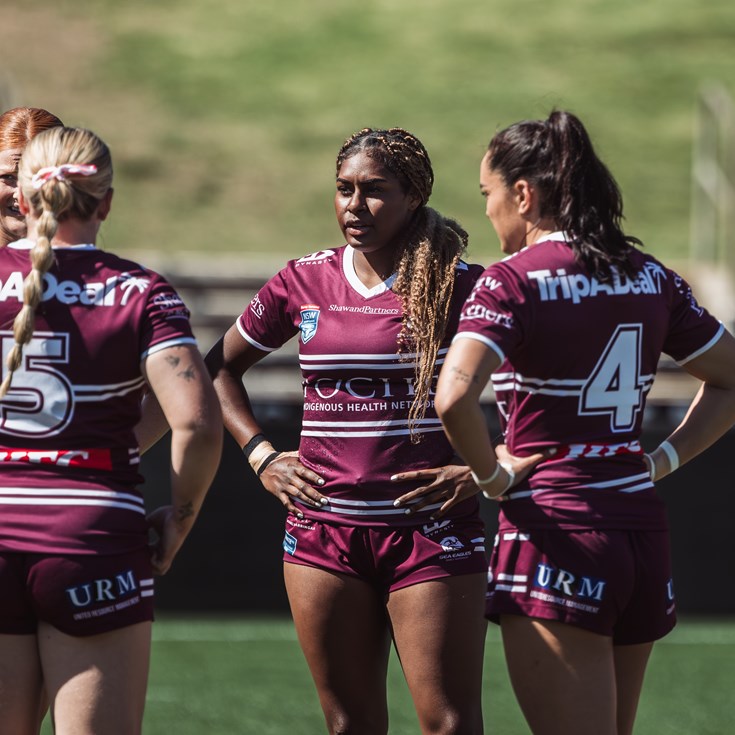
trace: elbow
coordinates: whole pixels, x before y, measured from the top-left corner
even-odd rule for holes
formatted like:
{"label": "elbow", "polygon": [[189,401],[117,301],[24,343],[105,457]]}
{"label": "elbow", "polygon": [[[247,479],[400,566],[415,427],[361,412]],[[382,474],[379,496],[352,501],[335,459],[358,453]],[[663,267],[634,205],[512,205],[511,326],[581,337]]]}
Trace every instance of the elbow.
{"label": "elbow", "polygon": [[439,418],[445,424],[462,411],[462,396],[446,391],[439,390],[435,397],[435,409]]}

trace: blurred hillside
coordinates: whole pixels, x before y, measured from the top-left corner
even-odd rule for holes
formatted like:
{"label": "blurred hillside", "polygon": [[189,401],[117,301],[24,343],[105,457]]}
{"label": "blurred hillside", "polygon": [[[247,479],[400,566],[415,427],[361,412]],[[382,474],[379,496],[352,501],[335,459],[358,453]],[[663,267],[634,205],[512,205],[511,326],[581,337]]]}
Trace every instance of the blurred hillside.
{"label": "blurred hillside", "polygon": [[487,262],[497,257],[497,245],[477,193],[478,163],[493,131],[517,119],[545,116],[554,105],[580,114],[625,194],[628,230],[657,255],[682,261],[688,254],[689,179],[694,102],[701,82],[721,79],[735,92],[735,7],[730,0],[661,0],[644,4],[633,0],[570,0],[542,4],[529,0],[383,0],[357,5],[318,0],[284,0],[271,4],[246,0],[158,0],[154,4],[143,0],[3,0],[3,60],[0,72],[0,97],[3,105],[24,104],[48,107],[70,124],[90,126],[111,144],[116,167],[115,211],[103,235],[109,249],[178,254],[222,252],[285,258],[340,243],[331,205],[335,154],[346,135],[364,126],[404,126],[420,136],[431,153],[437,178],[432,204],[463,222],[470,232],[473,258]]}

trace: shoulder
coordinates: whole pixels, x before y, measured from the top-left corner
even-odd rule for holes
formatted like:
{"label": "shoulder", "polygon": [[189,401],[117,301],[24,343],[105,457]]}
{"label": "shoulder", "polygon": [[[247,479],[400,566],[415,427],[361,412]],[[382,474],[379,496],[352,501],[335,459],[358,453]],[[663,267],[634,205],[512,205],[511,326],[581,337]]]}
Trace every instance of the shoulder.
{"label": "shoulder", "polygon": [[342,247],[334,248],[327,248],[323,250],[318,250],[313,253],[309,253],[293,260],[289,260],[285,267],[291,270],[304,269],[309,270],[338,265],[342,262],[342,257],[347,246],[343,245]]}

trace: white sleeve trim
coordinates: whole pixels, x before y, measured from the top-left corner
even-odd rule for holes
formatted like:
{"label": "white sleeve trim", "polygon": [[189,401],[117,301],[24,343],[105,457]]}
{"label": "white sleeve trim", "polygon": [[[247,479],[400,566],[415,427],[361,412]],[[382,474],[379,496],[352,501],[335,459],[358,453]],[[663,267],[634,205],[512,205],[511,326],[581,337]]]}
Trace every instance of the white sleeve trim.
{"label": "white sleeve trim", "polygon": [[155,353],[168,348],[181,345],[188,344],[197,345],[196,338],[182,337],[168,340],[154,345],[142,353],[141,360],[142,360]]}
{"label": "white sleeve trim", "polygon": [[709,350],[722,336],[725,330],[724,326],[720,321],[720,328],[713,338],[702,347],[682,360],[677,361],[678,365],[682,366]]}
{"label": "white sleeve trim", "polygon": [[238,330],[243,338],[247,341],[253,346],[260,350],[267,352],[273,352],[279,348],[275,347],[268,347],[263,345],[251,337],[243,328],[240,323],[240,319],[238,317],[236,324]]}
{"label": "white sleeve trim", "polygon": [[498,356],[502,362],[506,360],[504,353],[496,343],[484,336],[474,332],[457,332],[452,340],[452,344],[459,339],[473,339],[481,342],[494,351]]}

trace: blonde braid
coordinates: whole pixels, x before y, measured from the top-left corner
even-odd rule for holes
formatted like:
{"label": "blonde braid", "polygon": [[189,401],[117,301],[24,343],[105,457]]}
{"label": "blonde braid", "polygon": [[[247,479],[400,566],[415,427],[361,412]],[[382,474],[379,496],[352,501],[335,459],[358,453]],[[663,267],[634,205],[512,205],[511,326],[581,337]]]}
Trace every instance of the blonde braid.
{"label": "blonde braid", "polygon": [[403,308],[402,324],[398,339],[400,353],[407,362],[412,352],[416,352],[414,397],[409,412],[409,428],[412,443],[417,443],[422,439],[418,429],[429,403],[438,352],[446,334],[456,275],[456,269],[468,242],[468,235],[459,224],[426,205],[433,189],[434,177],[429,155],[422,143],[412,134],[401,128],[379,130],[365,128],[350,136],[343,145],[337,157],[337,173],[345,159],[362,150],[378,159],[403,182],[406,191],[414,190],[420,197],[421,203],[396,255],[396,280],[391,288],[401,300]]}
{"label": "blonde braid", "polygon": [[412,234],[405,242],[399,256],[396,279],[392,289],[401,298],[404,316],[398,340],[402,352],[406,349],[416,352],[415,395],[409,411],[409,427],[413,444],[420,441],[419,424],[429,405],[438,352],[445,337],[448,324],[457,268],[468,241],[467,234],[456,221],[444,217],[432,208],[424,206]]}
{"label": "blonde braid", "polygon": [[43,213],[38,222],[38,238],[30,253],[32,269],[23,282],[23,306],[14,319],[13,330],[15,343],[8,354],[6,362],[7,372],[0,386],[0,398],[4,397],[10,388],[14,372],[19,369],[22,363],[23,346],[29,343],[33,335],[36,310],[41,301],[43,292],[43,277],[55,262],[51,241],[58,227],[57,221],[53,209],[47,206],[48,197],[42,196],[44,206]]}
{"label": "blonde braid", "polygon": [[[11,385],[13,373],[21,367],[23,348],[32,338],[35,324],[36,310],[42,299],[44,277],[56,260],[50,244],[61,222],[70,217],[85,219],[91,217],[110,188],[112,180],[112,168],[109,150],[104,142],[89,130],[56,126],[37,134],[25,148],[19,163],[19,186],[31,212],[36,218],[37,241],[30,252],[31,269],[23,284],[23,306],[16,316],[13,326],[15,344],[8,354],[6,364],[7,372],[0,386],[0,399],[6,395]],[[76,172],[67,170],[60,176],[52,176],[34,184],[34,175],[46,167],[68,166],[72,164],[89,166],[95,173],[78,176]]]}

